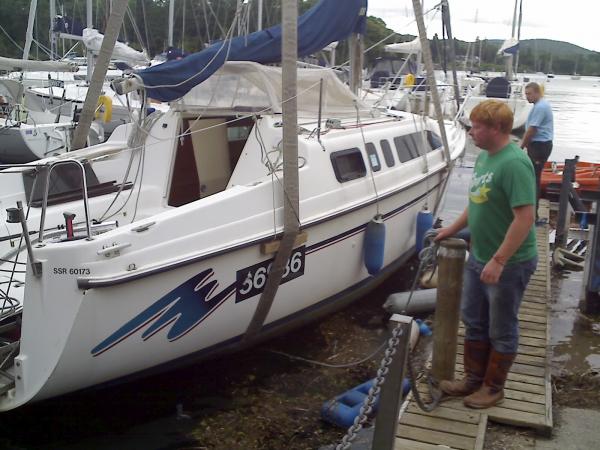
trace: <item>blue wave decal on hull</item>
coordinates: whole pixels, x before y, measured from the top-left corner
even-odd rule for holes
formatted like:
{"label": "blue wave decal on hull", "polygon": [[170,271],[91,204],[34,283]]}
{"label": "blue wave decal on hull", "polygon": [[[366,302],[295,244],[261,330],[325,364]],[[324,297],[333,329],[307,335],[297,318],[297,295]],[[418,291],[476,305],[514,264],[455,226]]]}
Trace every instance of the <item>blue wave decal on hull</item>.
{"label": "blue wave decal on hull", "polygon": [[168,293],[128,322],[90,351],[93,356],[98,356],[124,340],[142,328],[147,327],[141,336],[143,340],[147,340],[162,329],[172,324],[167,334],[167,339],[172,342],[182,337],[198,325],[235,292],[235,282],[213,296],[218,286],[218,281],[209,279],[215,274],[211,268],[196,275]]}

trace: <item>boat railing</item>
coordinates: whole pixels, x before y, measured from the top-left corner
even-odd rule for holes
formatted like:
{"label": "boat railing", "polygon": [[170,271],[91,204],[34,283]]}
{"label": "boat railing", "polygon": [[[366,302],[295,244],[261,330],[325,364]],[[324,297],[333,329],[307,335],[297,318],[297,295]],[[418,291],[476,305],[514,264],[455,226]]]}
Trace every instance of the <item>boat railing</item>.
{"label": "boat railing", "polygon": [[[81,192],[84,206],[86,239],[92,240],[91,223],[89,213],[89,207],[87,183],[84,165],[79,160],[73,159],[63,159],[65,160],[52,161],[39,164],[14,164],[0,165],[0,174],[7,173],[13,174],[16,172],[25,172],[33,169],[38,172],[34,182],[31,196],[32,198],[35,191],[35,185],[38,181],[38,177],[42,177],[43,183],[42,188],[43,196],[41,204],[40,223],[39,228],[38,245],[43,244],[44,240],[46,213],[48,205],[49,192],[50,188],[50,178],[53,171],[56,167],[64,165],[75,165],[79,170],[81,174]],[[27,239],[30,233],[25,233]],[[31,206],[31,200],[27,203]]]}

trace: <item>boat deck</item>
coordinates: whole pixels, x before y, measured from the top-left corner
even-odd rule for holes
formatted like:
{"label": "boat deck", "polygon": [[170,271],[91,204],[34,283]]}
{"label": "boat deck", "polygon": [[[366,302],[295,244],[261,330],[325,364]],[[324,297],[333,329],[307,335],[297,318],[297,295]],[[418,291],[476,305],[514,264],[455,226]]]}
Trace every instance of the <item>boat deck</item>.
{"label": "boat deck", "polygon": [[[501,405],[484,410],[473,410],[464,406],[461,398],[445,401],[431,413],[422,412],[411,397],[405,411],[401,416],[397,429],[396,448],[411,450],[439,449],[438,445],[443,445],[447,448],[468,450],[475,449],[483,449],[488,420],[505,424],[532,428],[542,434],[549,435],[553,428],[549,338],[550,334],[550,265],[548,240],[549,226],[536,226],[539,260],[537,269],[528,286],[520,310],[520,342],[518,354],[509,374],[505,389],[505,400]],[[460,327],[456,359],[455,376],[460,378],[463,373],[462,358],[464,329]],[[545,200],[540,200],[540,217],[549,218],[549,203]],[[427,388],[423,384],[418,390],[425,392]]]}

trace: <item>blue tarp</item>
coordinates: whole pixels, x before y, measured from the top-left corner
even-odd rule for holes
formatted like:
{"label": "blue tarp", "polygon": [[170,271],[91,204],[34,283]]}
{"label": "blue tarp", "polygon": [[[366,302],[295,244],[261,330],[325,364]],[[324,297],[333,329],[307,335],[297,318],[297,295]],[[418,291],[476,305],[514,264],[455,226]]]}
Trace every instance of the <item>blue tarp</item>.
{"label": "blue tarp", "polygon": [[[149,97],[162,101],[172,101],[182,97],[194,87],[207,79],[227,61],[251,61],[264,64],[281,62],[282,28],[278,25],[262,31],[216,43],[205,49],[180,60],[170,61],[136,72],[142,79]],[[307,56],[323,49],[332,42],[344,39],[353,33],[364,33],[366,25],[366,16],[367,0],[322,0],[298,18],[298,57]],[[152,88],[152,86],[170,86]]]}

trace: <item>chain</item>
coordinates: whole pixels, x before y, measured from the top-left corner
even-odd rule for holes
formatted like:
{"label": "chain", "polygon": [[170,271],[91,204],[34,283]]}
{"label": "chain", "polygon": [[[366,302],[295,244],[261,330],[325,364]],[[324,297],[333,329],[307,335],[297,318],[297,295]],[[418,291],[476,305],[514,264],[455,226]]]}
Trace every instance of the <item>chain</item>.
{"label": "chain", "polygon": [[376,397],[380,394],[381,387],[389,370],[388,368],[391,363],[396,352],[396,348],[400,340],[399,338],[402,334],[401,324],[398,324],[393,330],[379,368],[373,385],[370,389],[368,395],[363,402],[358,415],[355,419],[353,424],[348,430],[346,434],[335,448],[335,450],[346,450],[350,448],[359,431],[361,430],[369,415],[372,413]]}
{"label": "chain", "polygon": [[[401,324],[398,324],[393,330],[376,376],[375,381],[363,403],[359,411],[359,415],[355,419],[352,425],[336,447],[335,450],[346,450],[350,448],[358,433],[362,429],[364,424],[373,410],[376,398],[379,393],[389,371],[388,367],[391,363],[396,352],[396,348],[400,342],[399,338],[402,334]],[[420,263],[412,285],[411,290],[407,304],[408,307],[418,280],[425,267],[433,266],[435,270],[438,245],[433,239],[437,233],[436,231],[431,231],[425,234],[424,239],[428,244],[419,254]],[[425,411],[430,412],[436,407],[439,402],[439,395],[432,395],[433,402],[429,404],[425,404],[421,399],[416,387],[416,379],[414,375],[411,352],[409,350],[408,355],[408,371],[411,382],[411,387],[418,406]],[[428,376],[428,382],[431,394],[433,387],[433,380]]]}

